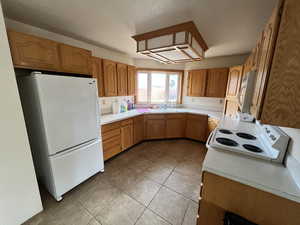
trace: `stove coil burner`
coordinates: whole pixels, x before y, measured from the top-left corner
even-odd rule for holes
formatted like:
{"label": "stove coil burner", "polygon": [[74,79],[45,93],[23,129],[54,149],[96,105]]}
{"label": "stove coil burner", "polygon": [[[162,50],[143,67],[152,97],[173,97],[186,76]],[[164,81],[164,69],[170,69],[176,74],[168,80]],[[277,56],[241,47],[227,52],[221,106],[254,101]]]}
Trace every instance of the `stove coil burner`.
{"label": "stove coil burner", "polygon": [[264,151],[260,148],[256,146],[248,144],[244,144],[243,147],[247,150],[252,152],[259,153],[263,152]]}
{"label": "stove coil burner", "polygon": [[229,146],[238,146],[238,143],[236,141],[226,138],[216,138],[216,141],[224,145]]}
{"label": "stove coil burner", "polygon": [[235,134],[237,135],[237,136],[244,139],[252,140],[256,140],[256,137],[250,134],[241,132],[239,132]]}
{"label": "stove coil burner", "polygon": [[233,134],[230,130],[224,129],[220,129],[219,132],[225,134]]}

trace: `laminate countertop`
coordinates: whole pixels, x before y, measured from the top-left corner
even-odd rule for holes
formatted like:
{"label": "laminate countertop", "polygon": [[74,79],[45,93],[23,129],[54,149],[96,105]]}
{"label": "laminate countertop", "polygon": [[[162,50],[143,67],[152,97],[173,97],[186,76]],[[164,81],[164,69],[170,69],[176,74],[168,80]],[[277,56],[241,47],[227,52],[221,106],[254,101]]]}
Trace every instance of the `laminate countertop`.
{"label": "laminate countertop", "polygon": [[195,114],[208,115],[208,116],[213,118],[220,119],[222,116],[222,112],[211,111],[207,110],[196,109],[182,108],[170,108],[166,109],[148,109],[145,113],[140,110],[131,110],[127,112],[115,114],[112,114],[102,115],[100,119],[101,123],[101,125],[107,124],[134,117],[139,115],[148,114],[158,114],[179,113],[188,113]]}
{"label": "laminate countertop", "polygon": [[[254,158],[249,157],[230,152],[225,150],[221,150],[209,147],[203,165],[203,170],[250,186],[273,194],[300,203],[300,190],[297,184],[293,178],[289,170],[285,165],[273,163]],[[219,127],[229,129],[240,129],[255,132],[255,124],[247,123],[224,118],[220,122]]]}

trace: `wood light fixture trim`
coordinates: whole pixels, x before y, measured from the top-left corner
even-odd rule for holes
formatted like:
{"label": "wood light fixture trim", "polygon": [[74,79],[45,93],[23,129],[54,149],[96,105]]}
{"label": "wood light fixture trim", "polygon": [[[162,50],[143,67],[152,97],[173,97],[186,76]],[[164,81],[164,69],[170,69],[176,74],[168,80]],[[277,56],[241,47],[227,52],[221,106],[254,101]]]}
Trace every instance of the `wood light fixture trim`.
{"label": "wood light fixture trim", "polygon": [[192,20],[184,23],[141,34],[133,36],[132,37],[137,43],[137,52],[143,55],[145,55],[157,61],[168,64],[169,63],[181,63],[194,61],[198,61],[202,60],[204,56],[204,52],[209,48]]}

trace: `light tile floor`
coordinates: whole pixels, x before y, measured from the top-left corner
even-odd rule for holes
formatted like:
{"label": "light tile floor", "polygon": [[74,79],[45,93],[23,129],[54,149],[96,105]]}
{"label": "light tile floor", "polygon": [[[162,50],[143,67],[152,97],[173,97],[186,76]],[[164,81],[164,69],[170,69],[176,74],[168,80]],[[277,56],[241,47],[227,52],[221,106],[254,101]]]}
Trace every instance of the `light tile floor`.
{"label": "light tile floor", "polygon": [[144,142],[130,149],[117,156],[105,163],[105,172],[97,174],[65,195],[62,201],[58,203],[45,191],[41,190],[43,203],[45,210],[25,223],[25,225],[144,225],[195,225],[198,206],[198,199],[200,188],[202,163],[206,154],[206,150],[203,144],[187,140],[165,140],[161,141]]}

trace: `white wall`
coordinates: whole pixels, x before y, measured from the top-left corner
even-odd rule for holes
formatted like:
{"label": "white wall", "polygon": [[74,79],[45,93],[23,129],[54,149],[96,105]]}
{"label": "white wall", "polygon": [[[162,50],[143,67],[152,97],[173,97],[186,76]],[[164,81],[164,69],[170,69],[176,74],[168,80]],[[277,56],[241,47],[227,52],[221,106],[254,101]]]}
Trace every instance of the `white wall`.
{"label": "white wall", "polygon": [[36,178],[29,144],[24,120],[16,82],[8,44],[4,20],[0,2],[0,60],[1,64],[0,69],[0,100],[1,104],[0,117],[0,135],[1,139],[0,160],[0,225],[16,225],[20,224],[42,210],[42,206]]}
{"label": "white wall", "polygon": [[5,19],[6,27],[13,30],[30,34],[45,38],[59,42],[71,45],[82,48],[87,49],[92,51],[92,55],[95,56],[108,59],[119,62],[127,64],[133,65],[133,61],[131,57],[128,55],[117,52],[107,49],[103,48],[80,41],[74,39],[66,36],[55,33],[36,27],[29,25],[13,20],[6,18]]}
{"label": "white wall", "polygon": [[162,69],[167,69],[184,70],[185,68],[185,64],[166,64],[160,63],[154,60],[150,59],[134,59],[134,63],[136,67],[141,68],[145,68]]}

